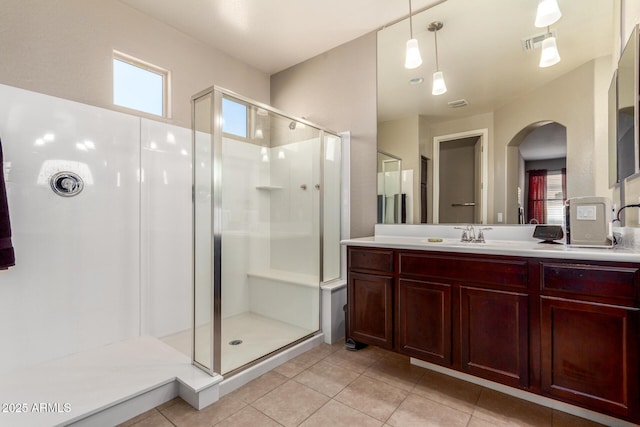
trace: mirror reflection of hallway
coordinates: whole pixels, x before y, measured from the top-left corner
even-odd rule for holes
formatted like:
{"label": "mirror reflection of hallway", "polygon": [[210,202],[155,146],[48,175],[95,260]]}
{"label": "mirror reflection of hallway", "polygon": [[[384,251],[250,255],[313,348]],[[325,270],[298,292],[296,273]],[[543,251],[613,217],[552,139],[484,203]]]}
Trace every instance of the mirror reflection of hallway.
{"label": "mirror reflection of hallway", "polygon": [[521,131],[510,143],[508,149],[514,154],[507,166],[517,168],[517,187],[510,191],[509,196],[516,198],[517,206],[517,223],[533,223],[562,225],[564,221],[563,210],[565,201],[567,197],[566,184],[567,145],[566,127],[556,122],[544,122],[531,125]]}

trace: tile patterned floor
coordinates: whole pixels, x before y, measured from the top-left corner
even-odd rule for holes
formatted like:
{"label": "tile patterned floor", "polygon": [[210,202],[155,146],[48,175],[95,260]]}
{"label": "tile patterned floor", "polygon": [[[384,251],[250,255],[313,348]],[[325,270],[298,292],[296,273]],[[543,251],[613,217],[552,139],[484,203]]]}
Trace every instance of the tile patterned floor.
{"label": "tile patterned floor", "polygon": [[341,344],[319,346],[293,359],[224,397],[219,401],[201,411],[196,411],[181,399],[177,398],[126,422],[121,427],[148,427],[275,426],[331,427],[352,426],[422,426],[471,427],[507,426],[594,427],[600,424],[512,397],[492,390],[409,364],[407,357],[373,347],[354,352],[345,351]]}

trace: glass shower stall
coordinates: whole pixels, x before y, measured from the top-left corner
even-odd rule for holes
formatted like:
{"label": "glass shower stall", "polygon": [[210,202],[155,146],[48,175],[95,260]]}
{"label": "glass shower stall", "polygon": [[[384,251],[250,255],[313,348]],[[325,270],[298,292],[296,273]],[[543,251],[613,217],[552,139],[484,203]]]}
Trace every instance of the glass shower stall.
{"label": "glass shower stall", "polygon": [[233,374],[272,354],[318,333],[320,329],[320,283],[340,277],[340,205],[341,140],[339,135],[304,120],[291,117],[281,112],[218,87],[212,87],[192,97],[193,130],[194,282],[193,362],[208,373]]}

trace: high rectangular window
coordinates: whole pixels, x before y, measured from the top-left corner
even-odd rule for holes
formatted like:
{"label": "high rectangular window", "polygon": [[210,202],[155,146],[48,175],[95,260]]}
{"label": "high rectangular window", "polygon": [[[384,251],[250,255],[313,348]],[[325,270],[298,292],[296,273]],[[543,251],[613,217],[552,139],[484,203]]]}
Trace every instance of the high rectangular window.
{"label": "high rectangular window", "polygon": [[113,103],[117,105],[155,115],[168,117],[168,99],[169,75],[168,71],[130,56],[114,51],[113,64]]}
{"label": "high rectangular window", "polygon": [[246,105],[232,100],[225,97],[222,101],[223,126],[222,127],[223,132],[243,138],[247,138],[247,130],[248,124],[247,109]]}

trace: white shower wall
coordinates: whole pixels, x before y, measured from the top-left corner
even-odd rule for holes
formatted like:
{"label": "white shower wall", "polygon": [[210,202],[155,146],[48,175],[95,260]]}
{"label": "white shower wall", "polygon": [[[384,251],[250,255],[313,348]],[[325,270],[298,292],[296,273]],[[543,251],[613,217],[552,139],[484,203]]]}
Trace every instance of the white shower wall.
{"label": "white shower wall", "polygon": [[[17,266],[0,272],[0,333],[5,344],[0,354],[0,373],[144,334],[162,336],[190,327],[191,210],[190,131],[154,121],[6,86],[0,84],[0,137],[3,143],[5,175]],[[49,177],[60,169],[76,172],[84,179],[85,188],[78,196],[67,198],[55,195],[49,185]]]}
{"label": "white shower wall", "polygon": [[270,190],[260,189],[270,184],[269,174],[270,168],[269,162],[262,161],[265,150],[269,158],[268,150],[256,145],[224,137],[222,148],[222,267],[223,296],[222,301],[222,317],[225,318],[249,311],[248,273],[253,270],[267,268],[270,263],[269,239],[270,235],[268,227],[270,222]]}
{"label": "white shower wall", "polygon": [[318,137],[308,140],[286,144],[272,149],[271,181],[283,187],[284,191],[274,191],[271,198],[271,262],[269,268],[313,276],[319,280],[319,196],[320,174],[319,167],[320,141]]}
{"label": "white shower wall", "polygon": [[[261,301],[266,304],[265,300],[251,295],[249,275],[273,275],[274,270],[308,276],[305,281],[315,277],[319,294],[318,272],[319,252],[319,192],[315,185],[319,183],[319,140],[317,139],[268,148],[223,137],[222,198],[222,281],[223,287],[222,314],[224,318],[255,310]],[[303,299],[299,308],[308,311],[308,303]],[[284,275],[283,279],[291,280],[291,275]],[[302,189],[300,185],[306,185],[306,190]]]}
{"label": "white shower wall", "polygon": [[141,294],[141,333],[161,337],[191,328],[192,318],[192,207],[192,152],[191,130],[148,119],[141,119],[140,124],[141,159],[144,173],[141,188]]}

